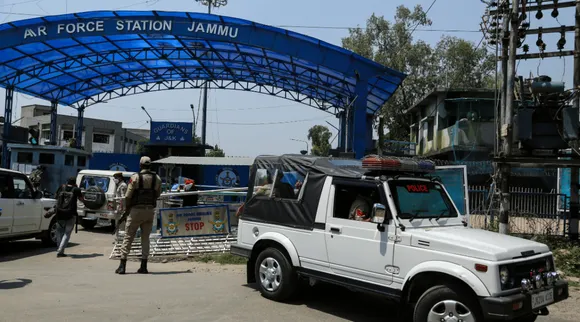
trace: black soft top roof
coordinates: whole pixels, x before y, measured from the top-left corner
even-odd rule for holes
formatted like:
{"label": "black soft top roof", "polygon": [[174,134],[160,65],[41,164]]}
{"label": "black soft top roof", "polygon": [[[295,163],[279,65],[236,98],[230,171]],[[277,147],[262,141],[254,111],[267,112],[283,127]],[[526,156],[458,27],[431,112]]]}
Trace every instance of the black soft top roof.
{"label": "black soft top roof", "polygon": [[365,171],[362,167],[362,163],[360,160],[348,159],[338,159],[326,157],[308,156],[303,155],[285,154],[286,155],[274,156],[267,155],[255,157],[254,166],[259,169],[280,169],[287,172],[294,171],[304,174],[309,173],[316,173],[331,176],[359,179],[364,175]]}

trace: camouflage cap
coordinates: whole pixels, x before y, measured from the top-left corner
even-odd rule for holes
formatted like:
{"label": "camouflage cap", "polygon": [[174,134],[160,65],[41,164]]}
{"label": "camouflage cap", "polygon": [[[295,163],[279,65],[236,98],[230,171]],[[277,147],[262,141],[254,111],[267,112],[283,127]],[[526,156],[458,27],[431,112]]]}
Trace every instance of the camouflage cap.
{"label": "camouflage cap", "polygon": [[123,176],[122,172],[117,172],[112,175],[116,178],[122,178]]}

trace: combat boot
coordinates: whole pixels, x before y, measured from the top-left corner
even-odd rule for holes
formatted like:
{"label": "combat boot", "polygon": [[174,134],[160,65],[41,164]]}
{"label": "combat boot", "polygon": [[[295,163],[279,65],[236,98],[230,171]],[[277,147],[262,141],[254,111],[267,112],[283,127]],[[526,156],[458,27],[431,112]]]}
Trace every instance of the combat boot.
{"label": "combat boot", "polygon": [[126,264],[127,260],[126,259],[122,259],[121,258],[119,267],[116,269],[115,273],[118,274],[125,274],[126,268]]}
{"label": "combat boot", "polygon": [[147,265],[147,259],[142,259],[141,261],[141,265],[137,272],[141,274],[148,274]]}

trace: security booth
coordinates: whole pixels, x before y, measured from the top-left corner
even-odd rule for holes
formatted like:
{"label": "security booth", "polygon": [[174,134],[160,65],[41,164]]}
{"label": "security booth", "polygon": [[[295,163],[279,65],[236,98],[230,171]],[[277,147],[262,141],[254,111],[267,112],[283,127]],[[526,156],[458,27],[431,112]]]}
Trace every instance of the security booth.
{"label": "security booth", "polygon": [[38,184],[37,189],[49,194],[54,195],[60,186],[70,177],[76,177],[78,172],[87,168],[88,170],[91,153],[82,150],[59,146],[51,146],[47,145],[41,146],[34,146],[27,144],[8,144],[8,147],[11,152],[10,166],[12,170],[19,171],[30,176],[32,173],[35,177],[34,182]]}

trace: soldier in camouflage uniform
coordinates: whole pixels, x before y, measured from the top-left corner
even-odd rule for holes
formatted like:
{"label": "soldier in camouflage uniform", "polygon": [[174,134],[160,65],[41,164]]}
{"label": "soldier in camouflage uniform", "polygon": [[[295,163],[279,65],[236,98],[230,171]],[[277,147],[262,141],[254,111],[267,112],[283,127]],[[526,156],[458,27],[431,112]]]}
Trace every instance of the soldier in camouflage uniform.
{"label": "soldier in camouflage uniform", "polygon": [[150,246],[149,236],[151,232],[153,224],[156,202],[161,193],[161,178],[155,173],[150,170],[152,160],[148,157],[142,157],[140,161],[140,172],[132,176],[129,182],[125,197],[126,207],[130,212],[125,225],[125,234],[121,250],[121,261],[119,266],[116,271],[117,274],[125,274],[127,258],[129,253],[138,228],[141,228],[141,235],[142,255],[141,266],[137,272],[143,274],[148,274],[147,265]]}

